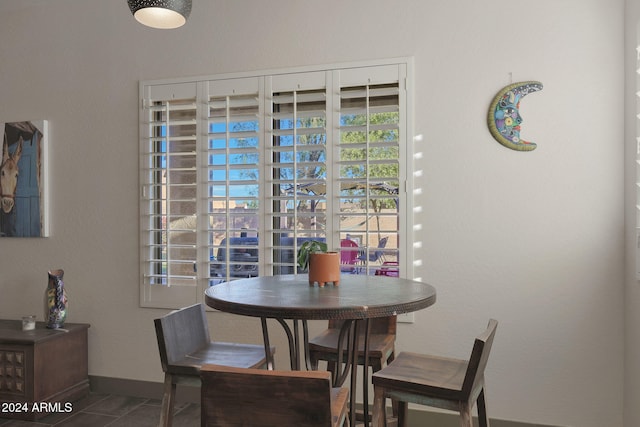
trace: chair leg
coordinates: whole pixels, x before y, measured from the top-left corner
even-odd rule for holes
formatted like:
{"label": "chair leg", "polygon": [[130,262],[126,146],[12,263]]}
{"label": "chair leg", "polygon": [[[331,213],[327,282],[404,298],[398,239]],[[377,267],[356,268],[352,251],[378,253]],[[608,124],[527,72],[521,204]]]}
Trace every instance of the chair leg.
{"label": "chair leg", "polygon": [[312,370],[318,370],[319,361],[317,357],[314,356],[316,355],[310,354],[310,366]]}
{"label": "chair leg", "polygon": [[342,427],[351,427],[350,420],[350,418],[347,410],[347,413],[343,420]]}
{"label": "chair leg", "polygon": [[489,421],[486,406],[484,387],[483,388],[478,396],[477,405],[479,423],[479,427],[489,427]]}
{"label": "chair leg", "polygon": [[471,407],[469,404],[462,402],[459,403],[460,413],[460,426],[463,427],[473,427],[473,421],[471,413]]}
{"label": "chair leg", "polygon": [[[398,417],[398,401],[393,399],[391,399],[392,411],[393,417],[396,418]],[[386,363],[387,367],[395,358],[395,353],[392,351],[388,358],[387,357]]]}
{"label": "chair leg", "polygon": [[159,427],[171,427],[173,419],[176,388],[176,385],[173,381],[171,374],[165,373],[164,390],[162,402],[161,414],[160,418]]}
{"label": "chair leg", "polygon": [[335,380],[337,373],[337,362],[329,361],[327,361],[327,371],[331,372],[332,378]]}
{"label": "chair leg", "polygon": [[397,426],[400,427],[406,427],[408,424],[408,403],[403,401],[397,401],[398,411],[398,421]]}
{"label": "chair leg", "polygon": [[374,401],[372,411],[372,420],[371,427],[385,427],[386,415],[385,407],[384,388],[377,386],[379,387],[374,387]]}

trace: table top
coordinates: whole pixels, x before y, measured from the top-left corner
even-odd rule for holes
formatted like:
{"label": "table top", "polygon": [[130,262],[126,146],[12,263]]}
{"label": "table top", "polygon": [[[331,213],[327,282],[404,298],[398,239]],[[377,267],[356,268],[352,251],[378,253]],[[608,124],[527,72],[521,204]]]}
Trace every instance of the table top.
{"label": "table top", "polygon": [[22,320],[12,320],[0,319],[0,343],[5,344],[21,344],[19,345],[40,343],[56,337],[61,334],[80,331],[88,329],[90,326],[89,324],[65,323],[62,329],[50,329],[46,328],[46,322],[36,322],[36,327],[32,330],[22,331]]}
{"label": "table top", "polygon": [[290,275],[268,276],[241,279],[212,286],[205,291],[206,305],[221,311],[247,316],[288,319],[324,320],[331,319],[358,319],[382,317],[411,312],[425,308],[436,302],[436,290],[431,286],[421,282],[394,277],[350,274],[341,276],[339,287],[329,284],[322,287],[309,285],[307,275]]}

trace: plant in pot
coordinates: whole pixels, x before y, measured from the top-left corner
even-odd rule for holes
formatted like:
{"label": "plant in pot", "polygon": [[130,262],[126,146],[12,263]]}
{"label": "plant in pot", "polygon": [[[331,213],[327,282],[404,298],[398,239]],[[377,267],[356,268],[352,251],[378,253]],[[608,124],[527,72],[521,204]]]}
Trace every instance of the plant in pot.
{"label": "plant in pot", "polygon": [[340,253],[328,251],[327,243],[315,240],[307,240],[298,248],[297,261],[300,271],[308,270],[309,284],[312,285],[317,282],[320,287],[324,287],[325,283],[332,282],[335,286],[339,286],[340,276]]}

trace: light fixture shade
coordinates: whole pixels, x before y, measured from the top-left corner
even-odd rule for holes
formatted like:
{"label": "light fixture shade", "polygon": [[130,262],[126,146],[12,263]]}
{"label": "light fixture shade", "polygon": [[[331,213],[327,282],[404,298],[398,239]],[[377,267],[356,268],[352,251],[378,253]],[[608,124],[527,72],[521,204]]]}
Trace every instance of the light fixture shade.
{"label": "light fixture shade", "polygon": [[136,20],[144,25],[155,28],[166,29],[170,29],[177,28],[185,24],[190,14],[192,6],[192,0],[127,0],[130,9]]}

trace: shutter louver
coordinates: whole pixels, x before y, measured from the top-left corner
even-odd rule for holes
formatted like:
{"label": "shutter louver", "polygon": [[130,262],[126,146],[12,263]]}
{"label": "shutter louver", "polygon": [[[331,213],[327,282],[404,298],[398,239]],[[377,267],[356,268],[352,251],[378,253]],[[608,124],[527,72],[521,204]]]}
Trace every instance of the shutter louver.
{"label": "shutter louver", "polygon": [[242,79],[222,84],[211,83],[208,104],[208,212],[210,220],[208,241],[211,261],[210,274],[210,285],[239,278],[254,277],[259,274],[259,251],[258,247],[260,170],[260,95],[257,79]]}

